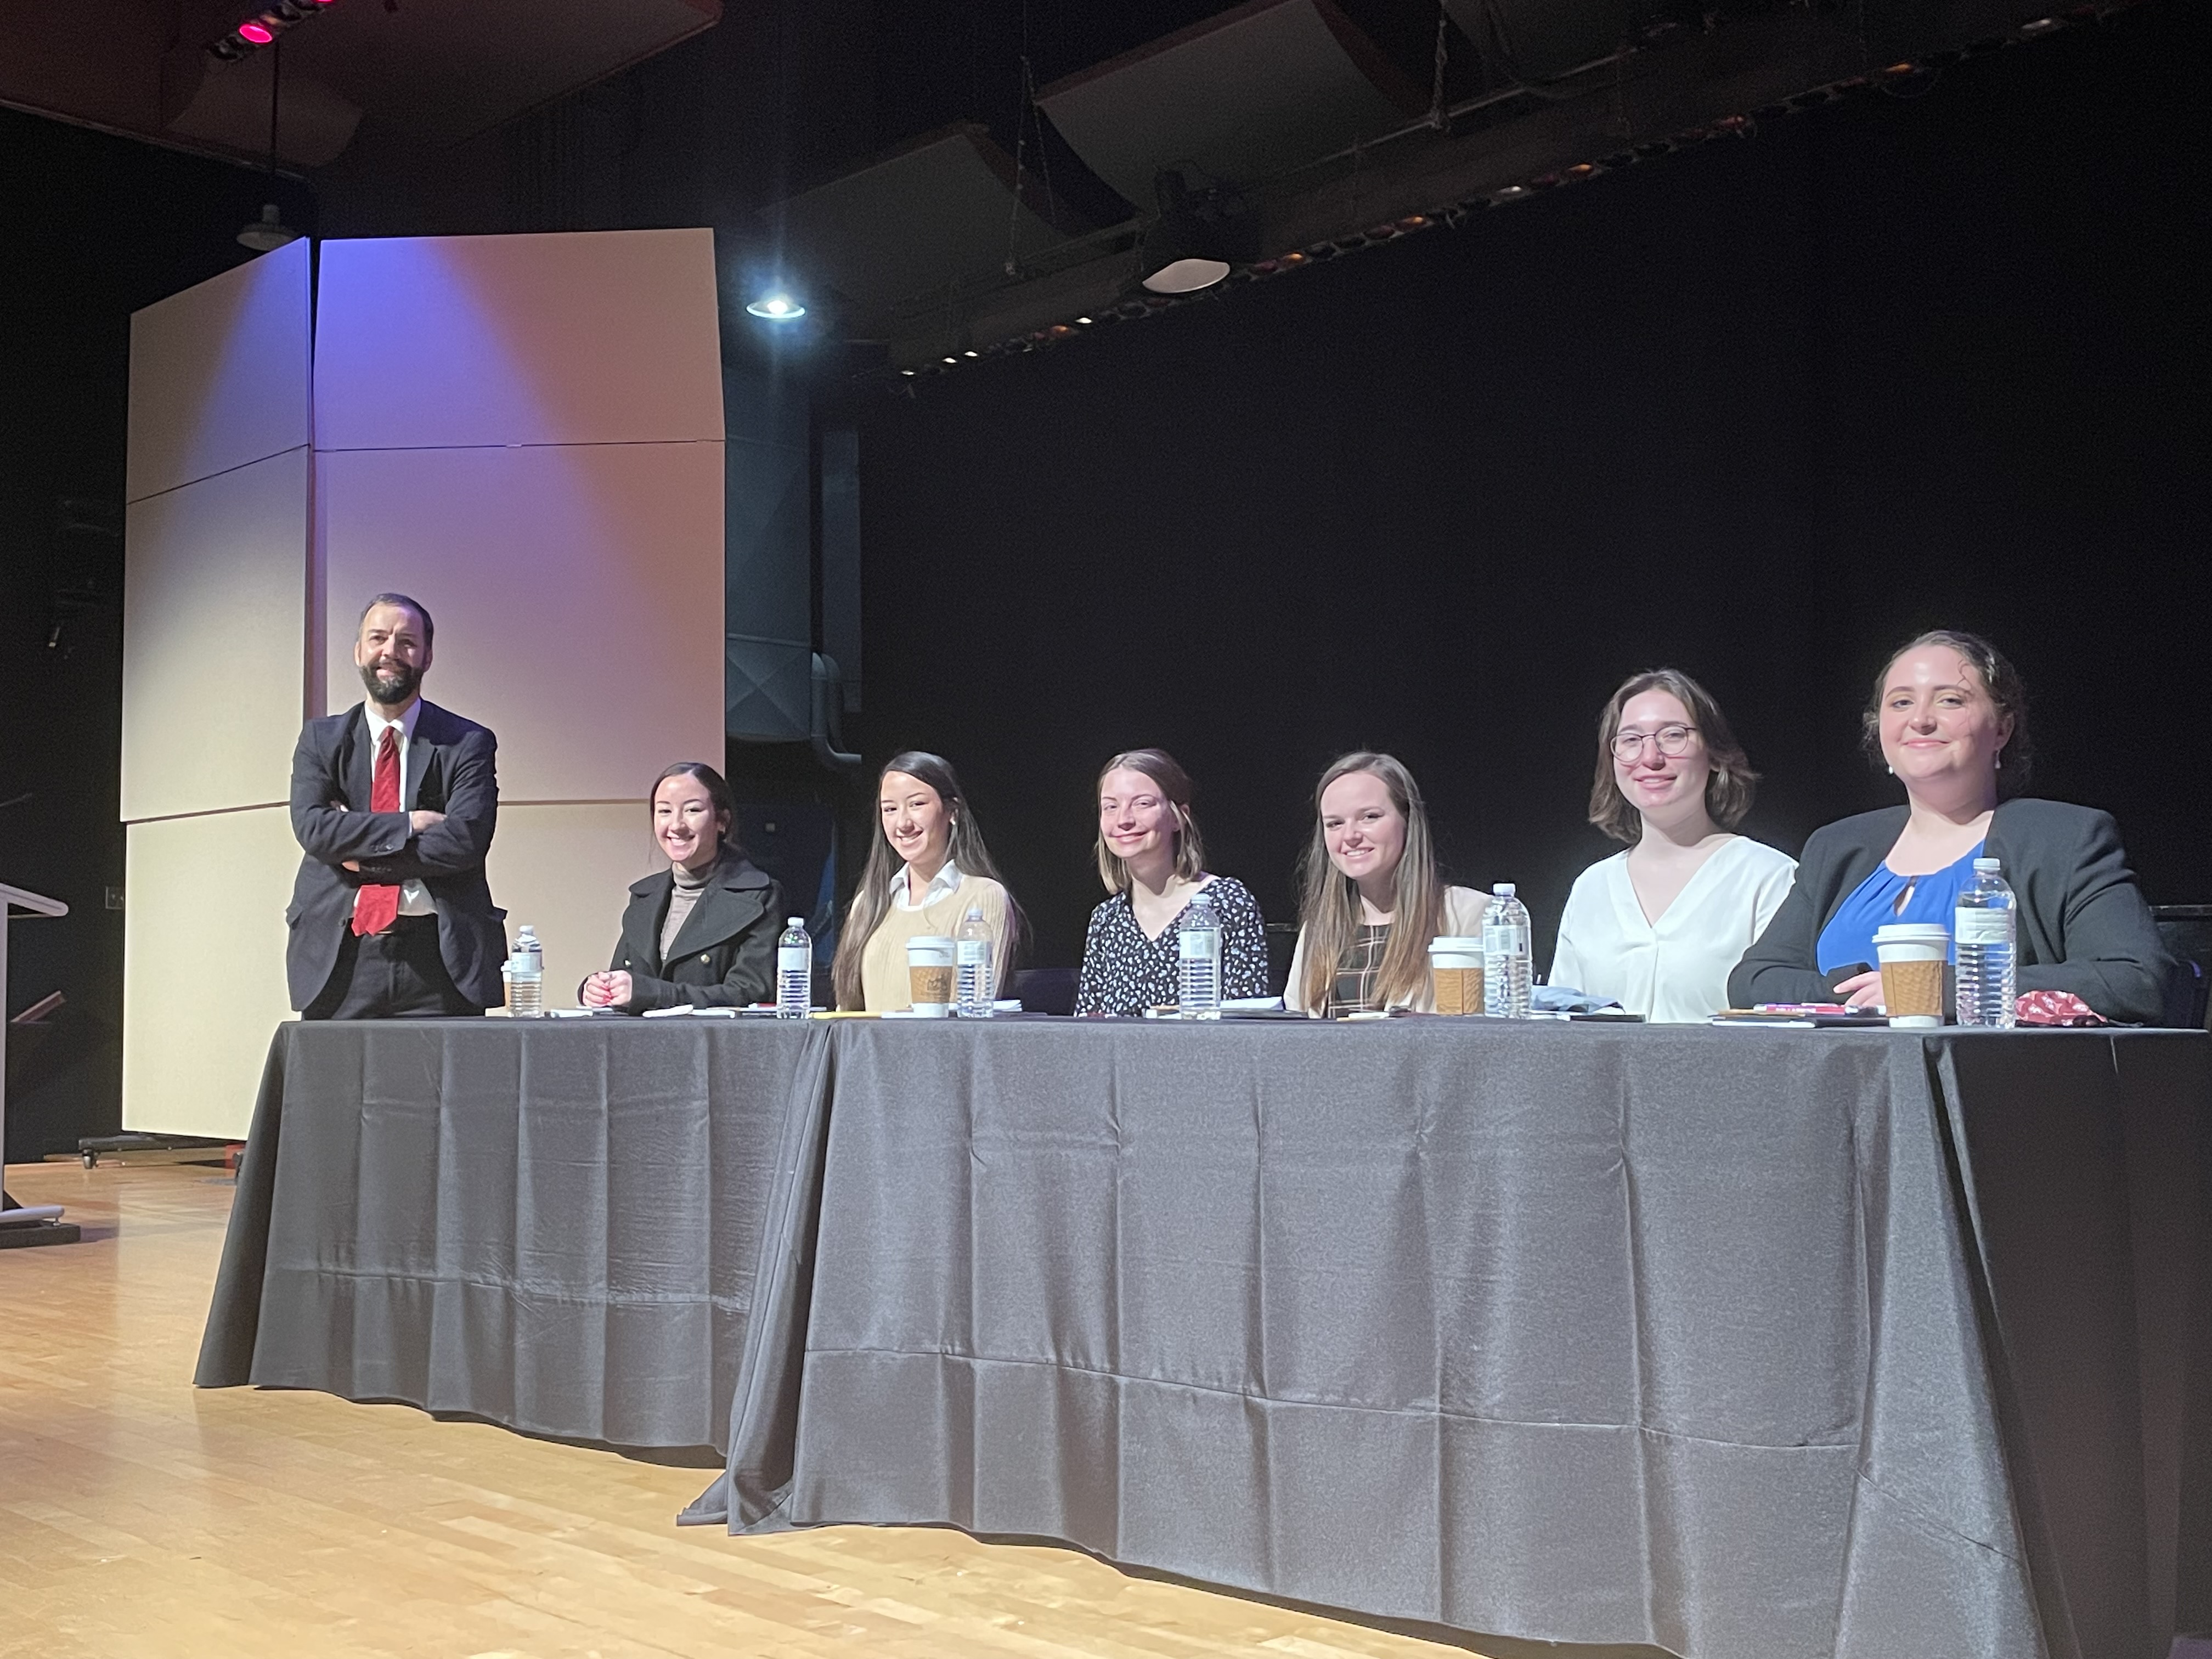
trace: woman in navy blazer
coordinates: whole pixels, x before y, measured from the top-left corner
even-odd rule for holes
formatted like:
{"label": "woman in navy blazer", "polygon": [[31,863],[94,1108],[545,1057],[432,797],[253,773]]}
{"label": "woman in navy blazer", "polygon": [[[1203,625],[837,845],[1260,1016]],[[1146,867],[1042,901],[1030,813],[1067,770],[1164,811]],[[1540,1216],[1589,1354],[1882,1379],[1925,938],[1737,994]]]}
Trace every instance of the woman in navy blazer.
{"label": "woman in navy blazer", "polygon": [[650,801],[656,841],[670,859],[670,867],[634,883],[609,970],[587,976],[578,991],[584,1006],[629,1012],[676,1006],[742,1006],[770,995],[782,915],[780,885],[748,860],[729,834],[735,811],[728,785],[714,768],[689,761],[669,767],[656,781]]}
{"label": "woman in navy blazer", "polygon": [[2018,988],[2069,992],[2112,1021],[2152,1024],[2165,1017],[2176,978],[2108,813],[2056,801],[2016,798],[2030,762],[2025,692],[2014,669],[1985,640],[1945,629],[1917,637],[1886,664],[1864,718],[1867,743],[1905,786],[1908,805],[1858,815],[1817,830],[1804,846],[1791,894],[1729,977],[1732,1004],[1842,1000],[1864,1005],[1879,1000],[1871,929],[1881,921],[1938,920],[1950,927],[1950,907],[1978,856],[1996,857],[2018,900]]}

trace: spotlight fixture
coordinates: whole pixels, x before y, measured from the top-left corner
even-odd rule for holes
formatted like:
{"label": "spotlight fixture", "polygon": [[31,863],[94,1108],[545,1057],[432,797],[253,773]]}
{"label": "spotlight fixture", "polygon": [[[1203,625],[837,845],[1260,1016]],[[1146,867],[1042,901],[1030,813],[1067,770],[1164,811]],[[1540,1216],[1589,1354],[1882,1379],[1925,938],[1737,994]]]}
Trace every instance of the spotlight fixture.
{"label": "spotlight fixture", "polygon": [[269,252],[299,239],[301,234],[283,224],[279,206],[272,203],[263,205],[259,220],[248,224],[238,233],[235,239],[238,243],[257,252]]}
{"label": "spotlight fixture", "polygon": [[1074,321],[1079,325],[1091,325],[1093,322],[1093,318],[1085,315],[1077,317]]}
{"label": "spotlight fixture", "polygon": [[332,4],[335,0],[272,0],[271,3],[240,21],[230,32],[207,46],[208,54],[221,63],[234,63],[273,43],[278,35]]}
{"label": "spotlight fixture", "polygon": [[787,293],[776,289],[749,302],[745,308],[750,314],[776,323],[794,321],[806,315],[806,307]]}
{"label": "spotlight fixture", "polygon": [[1236,233],[1241,228],[1227,222],[1231,208],[1220,191],[1193,192],[1179,172],[1164,169],[1155,176],[1155,191],[1160,215],[1145,235],[1139,248],[1142,287],[1158,295],[1184,295],[1212,287],[1230,276],[1234,260],[1247,256]]}

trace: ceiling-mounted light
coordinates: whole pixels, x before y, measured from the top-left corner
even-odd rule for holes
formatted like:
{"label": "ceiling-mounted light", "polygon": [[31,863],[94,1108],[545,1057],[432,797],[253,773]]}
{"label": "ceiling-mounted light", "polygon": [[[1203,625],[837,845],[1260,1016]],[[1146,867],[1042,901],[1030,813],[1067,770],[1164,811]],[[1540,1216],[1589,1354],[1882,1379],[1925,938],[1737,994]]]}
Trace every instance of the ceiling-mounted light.
{"label": "ceiling-mounted light", "polygon": [[283,224],[278,204],[264,204],[258,220],[248,224],[239,232],[235,239],[240,244],[257,252],[271,252],[299,239],[301,234]]}
{"label": "ceiling-mounted light", "polygon": [[258,21],[249,21],[240,25],[235,32],[239,36],[257,46],[266,46],[274,40],[274,32],[268,25]]}
{"label": "ceiling-mounted light", "polygon": [[1231,223],[1234,206],[1220,191],[1194,194],[1178,171],[1163,170],[1155,176],[1155,191],[1160,215],[1145,234],[1139,248],[1141,286],[1157,295],[1180,295],[1213,287],[1230,276],[1234,261],[1249,256],[1239,234],[1248,228],[1242,220]]}
{"label": "ceiling-mounted light", "polygon": [[745,308],[750,314],[774,322],[790,322],[803,318],[806,313],[805,307],[790,295],[779,290],[763,295],[749,303]]}

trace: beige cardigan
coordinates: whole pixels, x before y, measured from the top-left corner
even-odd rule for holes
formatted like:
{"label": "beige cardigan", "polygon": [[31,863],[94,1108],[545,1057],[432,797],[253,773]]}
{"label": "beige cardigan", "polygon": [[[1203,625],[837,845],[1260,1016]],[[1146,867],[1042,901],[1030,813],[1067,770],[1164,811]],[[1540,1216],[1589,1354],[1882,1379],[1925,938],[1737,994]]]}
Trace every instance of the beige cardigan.
{"label": "beige cardigan", "polygon": [[893,903],[866,942],[861,957],[863,1006],[868,1012],[902,1011],[912,1007],[905,946],[910,939],[926,936],[953,937],[971,903],[979,906],[994,935],[994,973],[1001,988],[1009,981],[1006,960],[1009,915],[1006,890],[990,878],[963,872],[957,887],[918,909],[908,910]]}
{"label": "beige cardigan", "polygon": [[[1480,937],[1483,915],[1492,895],[1465,887],[1446,887],[1443,896],[1443,925],[1440,936]],[[1302,984],[1306,945],[1305,933],[1302,927],[1290,968],[1285,994],[1285,1006],[1321,1017],[1322,1010],[1307,1010],[1303,1000]],[[1390,1006],[1418,1012],[1434,1012],[1434,994],[1431,982],[1425,976],[1417,994]]]}

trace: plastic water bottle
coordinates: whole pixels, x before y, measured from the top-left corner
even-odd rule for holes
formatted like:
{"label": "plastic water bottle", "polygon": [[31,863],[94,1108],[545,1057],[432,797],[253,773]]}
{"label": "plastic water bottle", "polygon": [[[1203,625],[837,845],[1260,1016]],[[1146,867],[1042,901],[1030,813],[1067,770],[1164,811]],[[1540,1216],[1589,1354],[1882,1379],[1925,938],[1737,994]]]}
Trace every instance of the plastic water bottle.
{"label": "plastic water bottle", "polygon": [[2000,860],[1984,856],[1974,860],[1974,883],[1960,893],[1954,914],[1954,937],[1956,947],[1956,1018],[1960,1025],[2011,1028],[2016,1024],[2016,898],[2001,873]]}
{"label": "plastic water bottle", "polygon": [[813,945],[802,917],[788,917],[786,929],[778,940],[776,985],[777,989],[776,1016],[781,1018],[805,1019],[811,1012]]}
{"label": "plastic water bottle", "polygon": [[543,950],[532,926],[521,925],[508,961],[507,971],[508,1012],[512,1018],[538,1018],[543,1013]]}
{"label": "plastic water bottle", "polygon": [[1184,1018],[1218,1018],[1222,933],[1209,891],[1202,888],[1193,897],[1180,925],[1178,943],[1180,963],[1179,1011]]}
{"label": "plastic water bottle", "polygon": [[994,935],[979,904],[971,904],[956,933],[957,996],[956,1012],[964,1018],[989,1018],[993,1016],[995,981],[993,974]]}
{"label": "plastic water bottle", "polygon": [[1497,884],[1483,921],[1484,1012],[1489,1016],[1528,1018],[1531,1007],[1532,963],[1531,923],[1528,911],[1517,898],[1515,884]]}

